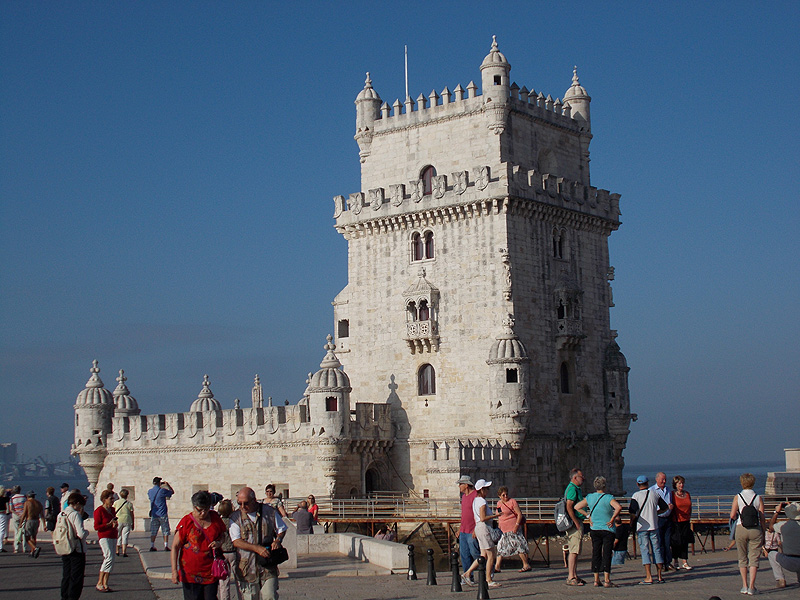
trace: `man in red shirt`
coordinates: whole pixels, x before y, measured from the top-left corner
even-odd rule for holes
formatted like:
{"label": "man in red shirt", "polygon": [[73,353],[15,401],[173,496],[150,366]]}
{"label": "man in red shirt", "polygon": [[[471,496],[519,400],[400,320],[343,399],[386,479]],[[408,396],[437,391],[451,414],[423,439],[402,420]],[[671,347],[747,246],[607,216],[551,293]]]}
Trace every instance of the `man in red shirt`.
{"label": "man in red shirt", "polygon": [[[474,484],[469,476],[462,476],[458,481],[459,490],[461,495],[461,514],[459,534],[459,545],[462,567],[465,572],[480,555],[480,550],[477,540],[472,536],[475,529],[475,521],[472,506],[477,493],[474,488]],[[473,582],[465,580],[462,575],[462,584],[470,584]]]}

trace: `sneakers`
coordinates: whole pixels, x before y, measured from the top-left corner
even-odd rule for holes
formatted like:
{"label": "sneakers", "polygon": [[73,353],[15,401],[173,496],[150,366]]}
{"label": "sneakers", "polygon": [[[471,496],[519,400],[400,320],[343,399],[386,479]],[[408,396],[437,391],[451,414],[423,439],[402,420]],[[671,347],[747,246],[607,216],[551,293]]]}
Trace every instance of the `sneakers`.
{"label": "sneakers", "polygon": [[157,550],[158,549],[153,546],[151,546],[149,550],[151,552],[156,552]]}
{"label": "sneakers", "polygon": [[746,595],[748,594],[748,589],[747,587],[743,587],[740,589],[740,593]]}
{"label": "sneakers", "polygon": [[461,582],[462,586],[474,586],[475,584],[464,576],[462,574],[461,578]]}
{"label": "sneakers", "polygon": [[759,593],[757,589],[754,587],[750,587],[752,588],[747,588],[746,593],[748,595],[753,596],[758,594]]}
{"label": "sneakers", "polygon": [[38,558],[41,552],[41,548],[39,547],[37,547],[32,553],[33,558]]}

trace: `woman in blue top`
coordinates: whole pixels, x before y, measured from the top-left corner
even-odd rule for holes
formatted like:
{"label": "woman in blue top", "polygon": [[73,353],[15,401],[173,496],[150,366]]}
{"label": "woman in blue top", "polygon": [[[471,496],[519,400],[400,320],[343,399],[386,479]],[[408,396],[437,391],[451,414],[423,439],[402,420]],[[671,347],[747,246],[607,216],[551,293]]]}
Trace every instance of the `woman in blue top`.
{"label": "woman in blue top", "polygon": [[[594,577],[594,587],[618,587],[610,581],[611,561],[616,528],[615,521],[622,508],[612,495],[605,492],[607,480],[601,476],[595,478],[594,485],[596,492],[588,495],[575,505],[574,509],[584,514],[591,525],[592,555],[592,570]],[[604,574],[604,582],[600,583],[600,573],[601,567]]]}

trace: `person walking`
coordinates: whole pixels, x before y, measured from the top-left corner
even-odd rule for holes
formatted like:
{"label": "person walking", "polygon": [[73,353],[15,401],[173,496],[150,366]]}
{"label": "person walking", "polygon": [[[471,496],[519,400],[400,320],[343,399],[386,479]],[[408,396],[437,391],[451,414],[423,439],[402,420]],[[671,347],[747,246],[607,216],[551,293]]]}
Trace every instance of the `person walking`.
{"label": "person walking", "polygon": [[69,536],[73,545],[73,551],[69,554],[61,556],[62,561],[61,600],[79,600],[83,590],[85,571],[87,546],[86,541],[88,534],[83,525],[83,515],[86,502],[82,494],[73,492],[67,496],[67,506],[63,511],[68,525],[73,533]]}
{"label": "person walking", "polygon": [[161,477],[155,477],[153,480],[153,486],[148,492],[151,509],[151,522],[150,526],[151,540],[151,544],[150,551],[156,551],[155,541],[160,527],[164,540],[164,550],[169,552],[169,544],[170,526],[169,522],[167,501],[175,493],[169,482],[163,481]]}
{"label": "person walking", "polygon": [[45,527],[46,531],[53,531],[58,515],[61,511],[61,507],[60,500],[55,495],[55,487],[48,487],[46,490],[46,494],[44,506],[45,516]]}
{"label": "person walking", "polygon": [[692,568],[688,563],[688,548],[693,539],[693,532],[691,528],[692,502],[691,495],[685,489],[685,477],[676,474],[672,482],[673,491],[672,495],[674,508],[672,512],[673,528],[671,535],[672,551],[675,569],[691,570]]}
{"label": "person walking", "polygon": [[755,584],[758,567],[759,558],[763,544],[763,532],[765,525],[763,502],[760,496],[752,489],[755,483],[755,477],[750,473],[744,473],[739,477],[743,490],[733,498],[730,515],[730,519],[737,518],[735,536],[739,569],[742,581],[741,594],[754,595],[758,593]]}
{"label": "person walking", "polygon": [[[486,560],[485,576],[488,587],[493,588],[501,585],[493,580],[493,575],[496,556],[496,546],[491,537],[487,521],[491,521],[495,517],[487,508],[487,503],[485,499],[492,482],[479,479],[475,484],[476,495],[472,507],[475,524],[474,535],[478,542],[481,554]],[[470,574],[479,567],[479,563],[476,558],[462,578],[462,583],[470,584]]]}
{"label": "person walking", "polygon": [[[575,506],[575,510],[582,512],[591,525],[590,533],[592,544],[592,569],[595,587],[619,587],[611,582],[610,577],[611,564],[616,530],[616,520],[622,508],[612,495],[605,492],[607,482],[605,477],[600,476],[595,478],[593,484],[596,491],[588,495]],[[605,579],[600,583],[600,574],[601,568]]]}
{"label": "person walking", "polygon": [[236,558],[236,552],[229,534],[230,517],[233,512],[233,506],[231,500],[224,499],[218,503],[217,510],[220,517],[225,527],[224,538],[221,545],[221,549],[224,557],[228,562],[230,575],[227,579],[219,580],[218,589],[219,600],[241,600],[241,596],[234,573]]}
{"label": "person walking", "polygon": [[666,485],[667,478],[665,473],[661,472],[656,474],[655,483],[650,489],[655,493],[659,494],[668,508],[661,511],[658,515],[658,536],[664,560],[664,572],[669,571],[672,559],[671,545],[672,525],[672,511],[674,507],[671,490]]}
{"label": "person walking", "polygon": [[255,492],[247,486],[238,492],[237,499],[241,509],[231,514],[229,531],[232,542],[237,552],[237,561],[235,574],[244,600],[278,600],[278,566],[263,566],[256,560],[257,556],[268,558],[272,552],[277,551],[282,547],[282,540],[288,530],[279,513],[267,504],[257,502]]}
{"label": "person walking", "polygon": [[[457,482],[461,496],[461,510],[458,542],[462,567],[462,570],[465,574],[469,568],[480,555],[480,549],[477,540],[473,535],[475,528],[475,521],[472,510],[472,503],[477,495],[471,477],[464,475]],[[467,583],[471,583],[471,575],[466,580]]]}
{"label": "person walking", "polygon": [[68,499],[71,494],[68,483],[63,482],[60,487],[61,495],[60,499],[61,503],[61,510],[63,511],[67,509],[68,503]]}
{"label": "person walking", "polygon": [[100,592],[109,592],[113,591],[108,586],[109,577],[114,565],[116,541],[118,537],[118,523],[113,506],[113,492],[107,489],[102,492],[100,497],[101,505],[94,510],[94,527],[98,534],[99,544],[103,554],[103,561],[100,567],[96,589]]}
{"label": "person walking", "polygon": [[133,504],[128,500],[129,490],[124,487],[120,492],[120,497],[114,502],[113,507],[118,520],[118,534],[116,550],[116,556],[128,557],[127,550],[128,537],[134,526],[135,516]]}
{"label": "person walking", "polygon": [[629,507],[631,518],[631,528],[636,527],[638,542],[640,547],[645,574],[645,579],[638,584],[643,585],[649,585],[653,584],[651,563],[655,563],[657,570],[657,583],[663,583],[663,570],[664,560],[658,534],[659,519],[657,514],[668,508],[661,495],[649,488],[649,481],[647,476],[641,475],[636,479],[639,490],[633,494]]}
{"label": "person walking", "polygon": [[0,486],[0,552],[5,552],[4,545],[8,536],[8,523],[10,515],[9,499],[6,494],[6,489],[2,486]]}
{"label": "person walking", "polygon": [[40,524],[45,528],[44,509],[43,505],[35,498],[36,495],[34,491],[29,491],[27,495],[27,499],[23,507],[23,513],[20,522],[24,533],[24,537],[31,550],[29,555],[33,558],[38,558],[42,548],[37,547],[37,537]]}
{"label": "person walking", "polygon": [[10,507],[11,517],[15,528],[14,543],[13,551],[15,554],[24,551],[24,532],[21,523],[22,516],[26,499],[21,493],[21,487],[17,484],[12,491],[13,493],[9,501]]}
{"label": "person walking", "polygon": [[211,495],[208,491],[199,491],[192,495],[192,512],[183,517],[176,528],[171,553],[171,581],[176,584],[181,583],[183,588],[184,600],[216,600],[219,587],[218,579],[214,577],[212,570],[215,554],[222,545],[225,535],[225,525],[217,513],[211,509],[213,502]]}
{"label": "person walking", "polygon": [[501,572],[502,558],[518,555],[522,562],[522,567],[518,572],[526,572],[531,571],[528,556],[529,549],[523,526],[524,519],[517,501],[510,497],[506,486],[501,486],[498,491],[499,500],[496,507],[499,527],[503,534],[497,545],[497,557],[494,572]]}
{"label": "person walking", "polygon": [[565,490],[564,495],[567,513],[572,521],[572,526],[564,532],[567,538],[568,553],[567,564],[568,568],[567,585],[574,586],[584,586],[586,582],[577,576],[577,567],[578,557],[582,548],[583,526],[584,515],[574,510],[575,505],[584,499],[581,487],[585,479],[581,469],[575,467],[569,472],[570,481]]}
{"label": "person walking", "polygon": [[275,485],[270,483],[265,488],[265,496],[264,503],[272,507],[283,518],[289,518],[283,501],[280,497],[276,496],[276,489]]}

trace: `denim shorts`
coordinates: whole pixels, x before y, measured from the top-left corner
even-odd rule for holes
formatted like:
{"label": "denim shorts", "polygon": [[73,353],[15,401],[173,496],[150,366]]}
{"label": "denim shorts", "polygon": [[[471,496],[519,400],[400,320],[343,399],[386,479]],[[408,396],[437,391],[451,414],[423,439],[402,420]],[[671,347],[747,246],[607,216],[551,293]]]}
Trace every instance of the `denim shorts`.
{"label": "denim shorts", "polygon": [[151,536],[156,536],[160,527],[163,535],[168,536],[170,533],[170,526],[169,521],[167,516],[161,517],[153,516],[151,517],[150,530]]}

